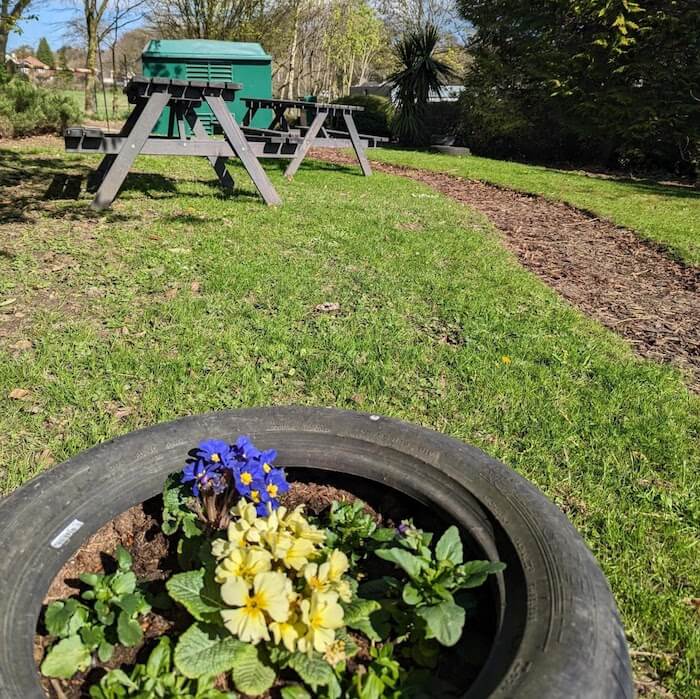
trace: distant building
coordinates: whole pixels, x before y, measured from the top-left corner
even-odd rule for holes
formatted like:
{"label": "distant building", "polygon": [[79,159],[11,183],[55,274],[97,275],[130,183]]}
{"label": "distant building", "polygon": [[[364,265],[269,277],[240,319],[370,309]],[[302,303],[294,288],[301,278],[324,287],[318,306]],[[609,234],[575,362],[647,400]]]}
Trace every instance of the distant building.
{"label": "distant building", "polygon": [[[350,95],[361,95],[365,96],[374,95],[384,97],[396,101],[395,91],[390,82],[386,81],[381,83],[366,83],[359,85],[352,86],[350,89]],[[461,94],[465,89],[463,85],[447,85],[442,88],[440,96],[435,92],[431,91],[428,102],[456,102]]]}
{"label": "distant building", "polygon": [[6,64],[10,72],[23,74],[32,77],[48,77],[53,73],[52,69],[34,56],[28,56],[21,58],[16,57],[14,53],[6,57]]}

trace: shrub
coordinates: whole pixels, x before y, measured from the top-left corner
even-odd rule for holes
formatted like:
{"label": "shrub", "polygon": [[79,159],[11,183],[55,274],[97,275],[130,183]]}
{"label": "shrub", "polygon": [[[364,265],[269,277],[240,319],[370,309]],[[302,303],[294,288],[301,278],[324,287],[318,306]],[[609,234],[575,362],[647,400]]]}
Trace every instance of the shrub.
{"label": "shrub", "polygon": [[39,88],[22,78],[13,78],[4,84],[0,83],[0,137],[19,137],[42,133],[61,133],[68,124],[80,121],[82,112],[70,98],[45,89]]}
{"label": "shrub", "polygon": [[340,98],[337,102],[341,104],[361,106],[365,111],[357,114],[354,119],[360,133],[379,136],[391,136],[391,126],[394,115],[394,107],[387,98],[374,95],[350,95]]}

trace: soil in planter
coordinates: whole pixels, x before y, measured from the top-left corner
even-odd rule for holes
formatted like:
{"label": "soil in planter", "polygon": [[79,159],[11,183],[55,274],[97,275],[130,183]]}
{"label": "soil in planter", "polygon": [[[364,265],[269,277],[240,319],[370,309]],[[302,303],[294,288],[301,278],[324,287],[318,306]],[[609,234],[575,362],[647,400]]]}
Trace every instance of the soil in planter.
{"label": "soil in planter", "polygon": [[[132,569],[141,583],[146,582],[150,593],[164,592],[164,581],[178,571],[174,550],[176,543],[161,532],[162,499],[158,496],[121,514],[89,538],[54,578],[47,593],[34,640],[35,658],[38,668],[53,639],[47,636],[43,623],[43,611],[52,601],[78,596],[84,587],[79,580],[81,573],[111,573],[115,570],[114,554],[119,543],[129,551],[133,560]],[[290,492],[284,497],[284,505],[291,508],[304,504],[309,514],[321,515],[335,501],[353,501],[359,498],[365,502],[367,514],[384,526],[396,526],[401,520],[411,518],[417,526],[438,536],[450,525],[440,514],[393,490],[356,477],[314,472],[312,481],[305,470],[288,469],[292,481]],[[119,667],[128,672],[134,664],[145,661],[161,635],[176,635],[185,631],[192,620],[177,606],[161,611],[154,605],[153,611],[142,619],[144,642],[132,649],[117,645],[111,661],[102,664],[95,657],[93,666],[87,673],[79,673],[70,680],[49,679],[40,675],[45,695],[51,699],[84,699],[89,697],[89,687],[97,682],[108,670]],[[464,690],[473,682],[486,659],[495,635],[496,623],[492,591],[485,586],[476,591],[478,606],[468,619],[461,642],[453,649],[446,649],[441,656],[440,676]],[[363,636],[352,634],[361,649],[351,662],[359,672],[370,659],[368,642]],[[483,556],[467,535],[462,532],[466,560]],[[383,561],[377,559],[377,576],[391,572]],[[229,690],[227,676],[222,676],[217,683],[220,689]],[[274,687],[264,697],[274,699],[280,695]]]}

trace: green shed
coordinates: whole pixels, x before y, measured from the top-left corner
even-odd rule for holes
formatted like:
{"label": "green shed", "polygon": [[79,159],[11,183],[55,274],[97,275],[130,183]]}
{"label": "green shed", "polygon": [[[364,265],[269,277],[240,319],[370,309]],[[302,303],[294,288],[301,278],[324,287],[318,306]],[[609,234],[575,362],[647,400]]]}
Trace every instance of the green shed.
{"label": "green shed", "polygon": [[[272,59],[259,44],[209,40],[186,40],[154,39],[149,42],[142,54],[142,72],[145,77],[162,77],[176,79],[238,82],[244,86],[229,107],[240,124],[246,110],[241,98],[248,97],[272,98]],[[218,124],[207,104],[196,109],[201,121],[210,135]],[[260,110],[251,125],[255,127],[264,128],[268,126],[273,114],[268,110]],[[153,132],[159,135],[168,135],[169,110],[165,109]]]}

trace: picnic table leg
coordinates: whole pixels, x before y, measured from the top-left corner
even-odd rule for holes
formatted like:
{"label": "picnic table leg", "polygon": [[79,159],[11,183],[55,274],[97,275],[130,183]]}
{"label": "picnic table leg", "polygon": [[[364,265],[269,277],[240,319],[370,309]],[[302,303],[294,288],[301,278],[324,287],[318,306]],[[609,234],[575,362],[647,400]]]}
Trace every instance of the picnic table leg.
{"label": "picnic table leg", "polygon": [[351,114],[345,114],[343,115],[350,137],[350,139],[364,175],[369,177],[372,173],[372,170],[369,161],[366,156],[362,143],[355,124]]}
{"label": "picnic table leg", "polygon": [[[105,174],[110,168],[117,156],[113,154],[109,154],[104,156],[97,168],[88,178],[87,191],[93,193],[98,189],[104,178]],[[118,134],[124,136],[128,135],[139,117],[143,110],[143,103],[138,103],[132,111]]]}
{"label": "picnic table leg", "polygon": [[245,127],[249,127],[251,124],[257,113],[259,107],[248,107],[248,108],[241,124]]}
{"label": "picnic table leg", "polygon": [[285,172],[286,177],[291,178],[295,175],[313,143],[317,135],[322,128],[328,115],[328,112],[320,112],[315,117],[302,142],[298,147],[295,155]]}
{"label": "picnic table leg", "polygon": [[283,202],[274,188],[261,164],[251,149],[243,133],[230,112],[226,103],[221,96],[205,95],[206,100],[222,128],[225,137],[234,152],[243,164],[265,202],[269,205],[279,205]]}
{"label": "picnic table leg", "polygon": [[[214,156],[206,156],[212,166],[222,186],[226,189],[234,190],[234,181],[226,167],[227,158]],[[195,111],[191,109],[184,115],[195,137],[199,139],[207,139],[208,135],[204,127],[200,121]]]}
{"label": "picnic table leg", "polygon": [[92,203],[91,208],[98,211],[108,208],[112,203],[124,181],[133,162],[145,144],[170,97],[166,92],[152,93],[131,130],[122,143],[121,149],[108,169]]}

